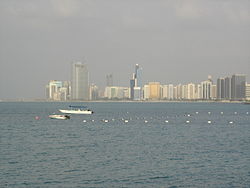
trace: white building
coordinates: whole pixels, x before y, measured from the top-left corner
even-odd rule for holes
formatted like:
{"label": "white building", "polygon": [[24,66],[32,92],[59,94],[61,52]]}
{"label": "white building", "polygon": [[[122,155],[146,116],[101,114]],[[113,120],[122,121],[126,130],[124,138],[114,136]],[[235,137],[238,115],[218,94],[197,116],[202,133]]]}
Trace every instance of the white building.
{"label": "white building", "polygon": [[173,100],[174,98],[174,85],[173,84],[169,84],[168,97],[169,100]]}
{"label": "white building", "polygon": [[55,80],[51,80],[51,82],[50,80],[47,86],[46,84],[46,96],[48,100],[59,101],[65,101],[69,99],[70,86],[69,82],[65,81],[65,82]]}
{"label": "white building", "polygon": [[149,85],[144,85],[143,90],[143,100],[148,100],[150,95],[150,90]]}
{"label": "white building", "polygon": [[188,100],[192,100],[196,99],[195,96],[195,84],[191,83],[190,82],[187,86],[187,98]]}
{"label": "white building", "polygon": [[162,88],[162,98],[164,99],[168,99],[168,94],[169,86],[167,85],[163,85]]}
{"label": "white building", "polygon": [[212,81],[210,80],[205,81],[201,82],[201,99],[205,100],[209,100],[212,99]]}
{"label": "white building", "polygon": [[121,87],[111,86],[112,87],[107,87],[105,88],[104,97],[108,99],[127,99],[128,97],[129,92],[129,88],[125,87]]}

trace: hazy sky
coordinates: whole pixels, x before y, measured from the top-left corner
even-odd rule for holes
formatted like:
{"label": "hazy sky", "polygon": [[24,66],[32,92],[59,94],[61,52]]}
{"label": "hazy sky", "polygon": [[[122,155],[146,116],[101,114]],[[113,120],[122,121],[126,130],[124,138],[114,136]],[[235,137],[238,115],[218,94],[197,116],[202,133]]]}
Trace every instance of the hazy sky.
{"label": "hazy sky", "polygon": [[104,0],[0,0],[0,99],[15,99],[19,98],[30,99],[45,97],[45,86],[48,81],[53,79],[60,80],[70,80],[70,61],[84,61],[88,66],[90,74],[90,82],[103,87],[105,83],[105,74],[113,73],[115,85],[127,86],[136,63],[140,64],[143,69],[143,82],[159,81],[163,84],[168,83],[185,83],[192,82],[196,83],[206,79],[208,74],[212,75],[214,80],[221,76],[231,75],[235,73],[245,73],[249,82],[250,72],[250,0],[245,0]]}

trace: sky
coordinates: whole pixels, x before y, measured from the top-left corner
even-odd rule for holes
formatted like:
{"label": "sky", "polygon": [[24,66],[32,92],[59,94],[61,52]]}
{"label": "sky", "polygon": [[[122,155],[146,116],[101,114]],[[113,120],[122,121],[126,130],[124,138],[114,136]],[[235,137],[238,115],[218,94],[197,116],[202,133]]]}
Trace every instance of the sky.
{"label": "sky", "polygon": [[104,0],[0,0],[0,99],[40,99],[45,98],[45,86],[49,80],[70,80],[72,62],[80,61],[87,64],[90,75],[90,83],[94,83],[101,88],[105,86],[105,75],[112,73],[114,78],[114,84],[118,86],[129,86],[129,80],[137,63],[141,66],[141,77],[143,84],[152,81],[158,81],[162,84],[197,83],[207,79],[210,74],[215,82],[218,77],[230,76],[236,73],[246,74],[248,82],[250,79],[250,0]]}

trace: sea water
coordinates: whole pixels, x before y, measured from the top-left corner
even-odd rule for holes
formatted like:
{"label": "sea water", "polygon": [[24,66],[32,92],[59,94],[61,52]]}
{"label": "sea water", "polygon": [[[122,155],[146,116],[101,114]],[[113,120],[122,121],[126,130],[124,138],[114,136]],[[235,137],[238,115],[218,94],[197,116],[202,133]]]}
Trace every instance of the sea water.
{"label": "sea water", "polygon": [[[1,102],[0,107],[0,187],[92,187],[250,187],[250,105],[215,103],[124,103],[75,103]],[[70,104],[79,105],[86,105],[95,113],[91,115],[71,115],[71,120],[61,120],[49,119],[48,116],[54,113],[59,114],[58,109],[66,109]]]}

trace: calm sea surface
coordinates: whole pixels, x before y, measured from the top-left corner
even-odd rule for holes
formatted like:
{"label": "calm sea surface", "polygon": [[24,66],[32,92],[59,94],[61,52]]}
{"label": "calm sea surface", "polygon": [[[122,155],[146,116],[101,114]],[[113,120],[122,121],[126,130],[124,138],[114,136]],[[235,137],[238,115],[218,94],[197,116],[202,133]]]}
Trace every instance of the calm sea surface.
{"label": "calm sea surface", "polygon": [[[206,103],[86,103],[86,105],[96,113],[92,115],[72,115],[70,120],[53,120],[48,118],[49,114],[57,113],[60,108],[65,109],[71,104],[80,104],[78,103],[20,103],[16,102],[6,103],[1,102],[0,107],[0,187],[92,187],[250,187],[250,105],[236,104]],[[36,120],[37,115],[40,119]]]}

